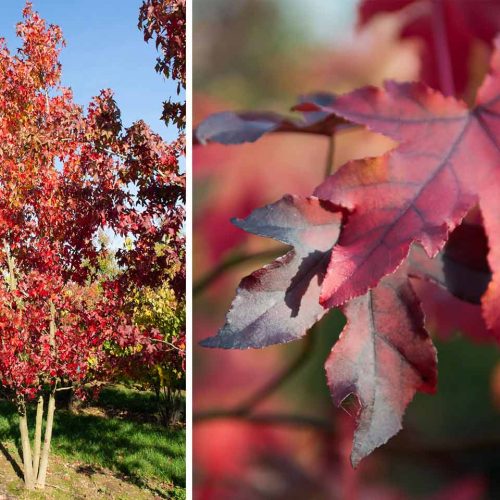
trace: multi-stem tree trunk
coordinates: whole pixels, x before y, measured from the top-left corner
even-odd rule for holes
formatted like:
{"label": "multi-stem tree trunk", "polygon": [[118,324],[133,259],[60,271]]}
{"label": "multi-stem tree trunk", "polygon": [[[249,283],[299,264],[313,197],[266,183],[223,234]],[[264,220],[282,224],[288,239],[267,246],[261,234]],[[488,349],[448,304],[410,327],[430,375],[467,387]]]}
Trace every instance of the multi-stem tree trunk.
{"label": "multi-stem tree trunk", "polygon": [[36,418],[35,429],[34,445],[33,466],[33,471],[38,471],[40,462],[41,442],[42,429],[43,421],[44,403],[44,399],[41,394],[38,399]]}
{"label": "multi-stem tree trunk", "polygon": [[19,426],[20,430],[22,451],[23,457],[24,475],[25,487],[30,490],[34,489],[35,485],[35,480],[36,478],[33,469],[31,447],[29,435],[27,415],[26,406],[24,397],[20,397],[18,400],[18,406]]}
{"label": "multi-stem tree trunk", "polygon": [[55,388],[51,390],[49,398],[47,413],[46,427],[45,431],[44,444],[41,456],[36,482],[36,487],[42,489],[45,487],[51,443],[53,424],[55,409]]}
{"label": "multi-stem tree trunk", "polygon": [[[27,415],[26,402],[23,396],[19,396],[17,402],[21,440],[23,459],[25,487],[29,490],[45,488],[48,465],[51,444],[55,407],[55,403],[56,383],[51,387],[48,403],[43,450],[41,446],[41,441],[44,411],[44,399],[42,395],[39,396],[37,407],[33,454],[29,434],[29,428]],[[52,351],[55,352],[56,311],[53,303],[51,300],[50,307],[49,338]],[[7,251],[8,261],[10,286],[11,290],[15,290],[17,286],[14,271],[14,263],[13,259]]]}
{"label": "multi-stem tree trunk", "polygon": [[[33,468],[32,454],[29,433],[28,421],[26,403],[24,396],[18,396],[17,403],[22,452],[23,458],[25,488],[32,490],[35,486],[36,476],[36,472]],[[6,255],[9,274],[8,279],[10,291],[13,292],[17,290],[17,282],[15,274],[15,264],[14,259],[10,252],[10,248],[7,242],[4,243],[4,248]],[[38,409],[37,411],[37,421],[38,419]]]}
{"label": "multi-stem tree trunk", "polygon": [[33,453],[29,435],[29,427],[26,408],[26,403],[24,397],[18,397],[18,411],[23,461],[25,486],[27,490],[44,489],[45,487],[51,443],[54,417],[55,411],[55,387],[50,392],[48,403],[43,450],[41,444],[42,431],[44,412],[44,399],[41,395],[38,400],[33,448]]}
{"label": "multi-stem tree trunk", "polygon": [[160,423],[167,428],[175,424],[180,420],[181,420],[183,408],[181,393],[179,390],[171,388],[170,386],[158,384],[158,385],[155,389],[158,405]]}

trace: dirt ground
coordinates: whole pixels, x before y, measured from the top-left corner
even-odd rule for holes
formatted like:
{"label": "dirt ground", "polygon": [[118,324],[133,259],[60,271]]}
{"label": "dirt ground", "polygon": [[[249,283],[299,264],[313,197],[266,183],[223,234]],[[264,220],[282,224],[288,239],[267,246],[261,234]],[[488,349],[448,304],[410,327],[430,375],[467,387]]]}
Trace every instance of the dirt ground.
{"label": "dirt ground", "polygon": [[18,476],[22,472],[19,470],[20,458],[18,452],[14,446],[0,445],[1,450],[0,457],[0,500],[21,499],[32,500],[39,499],[56,500],[85,499],[150,500],[159,497],[128,482],[125,477],[119,477],[112,472],[104,469],[97,469],[77,463],[68,463],[65,459],[51,454],[46,489],[42,491],[28,492],[24,489],[22,479]]}

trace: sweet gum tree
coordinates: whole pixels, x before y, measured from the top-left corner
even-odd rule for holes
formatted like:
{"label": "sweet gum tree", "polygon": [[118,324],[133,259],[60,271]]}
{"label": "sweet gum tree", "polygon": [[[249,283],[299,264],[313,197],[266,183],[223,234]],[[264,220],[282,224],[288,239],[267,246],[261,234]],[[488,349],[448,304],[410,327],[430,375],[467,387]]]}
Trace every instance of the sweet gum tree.
{"label": "sweet gum tree", "polygon": [[[28,489],[45,487],[57,390],[70,384],[77,387],[110,373],[114,360],[108,345],[116,344],[122,348],[139,344],[147,345],[154,336],[134,326],[126,306],[130,291],[157,282],[169,267],[172,288],[183,290],[183,237],[181,232],[184,216],[182,207],[184,179],[178,172],[179,146],[166,144],[141,121],[124,130],[111,90],[102,91],[85,110],[74,102],[71,90],[60,85],[61,68],[58,58],[64,42],[58,26],[48,26],[27,2],[17,33],[23,43],[15,55],[9,51],[4,40],[0,42],[0,258],[3,279],[0,286],[0,381],[18,407],[25,482]],[[110,253],[97,236],[104,231],[127,238],[130,244],[117,253],[118,272],[111,276],[99,272],[99,262]],[[33,401],[38,402],[33,447],[29,438],[26,406]],[[46,418],[44,442],[42,447],[42,424],[45,413]]]}

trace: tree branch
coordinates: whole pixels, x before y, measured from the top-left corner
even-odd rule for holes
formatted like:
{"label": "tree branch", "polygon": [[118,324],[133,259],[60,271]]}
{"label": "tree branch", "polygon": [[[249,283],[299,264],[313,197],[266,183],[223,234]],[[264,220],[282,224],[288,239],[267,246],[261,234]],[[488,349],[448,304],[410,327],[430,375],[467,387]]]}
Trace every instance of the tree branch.
{"label": "tree branch", "polygon": [[266,384],[255,392],[242,403],[235,408],[224,410],[210,410],[193,415],[194,421],[198,421],[223,418],[236,418],[245,419],[257,423],[275,423],[280,424],[283,422],[288,425],[320,425],[326,428],[329,424],[316,419],[311,419],[310,417],[289,415],[288,416],[264,415],[253,414],[254,409],[263,401],[276,391],[298,371],[308,359],[313,347],[313,338],[312,333],[313,327],[305,338],[302,350],[294,361],[283,369],[278,375],[274,377]]}
{"label": "tree branch", "polygon": [[149,339],[154,342],[163,343],[176,350],[184,353],[185,351],[172,343],[168,341],[161,339]]}
{"label": "tree branch", "polygon": [[213,410],[197,412],[193,416],[193,420],[195,424],[207,421],[219,419],[241,419],[253,424],[262,425],[279,425],[303,428],[311,428],[323,432],[332,433],[333,427],[329,421],[304,415],[297,415],[281,413],[263,413],[251,415],[241,413],[236,410]]}
{"label": "tree branch", "polygon": [[313,327],[306,336],[303,341],[303,346],[301,351],[295,360],[274,377],[265,385],[249,397],[243,403],[239,405],[236,411],[243,414],[250,414],[256,406],[275,392],[304,365],[312,351],[313,343]]}

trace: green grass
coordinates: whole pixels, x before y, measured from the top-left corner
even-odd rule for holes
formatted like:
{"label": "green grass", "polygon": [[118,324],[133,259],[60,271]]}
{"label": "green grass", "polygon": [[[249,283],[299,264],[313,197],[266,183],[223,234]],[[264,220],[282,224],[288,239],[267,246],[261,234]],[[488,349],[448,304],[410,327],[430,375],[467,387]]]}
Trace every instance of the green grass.
{"label": "green grass", "polygon": [[[68,411],[56,410],[52,448],[52,453],[63,457],[69,461],[78,462],[93,467],[102,467],[123,475],[123,479],[150,489],[155,493],[167,497],[185,498],[185,429],[168,430],[156,424],[125,418],[117,418],[88,414],[75,414]],[[121,388],[107,388],[101,395],[96,405],[134,413],[153,414],[156,410],[153,394]],[[17,415],[13,404],[0,400],[0,442],[13,442],[19,447]],[[29,413],[30,423],[34,422],[34,413]]]}
{"label": "green grass", "polygon": [[102,389],[98,397],[97,405],[103,407],[111,407],[117,410],[121,410],[139,413],[149,415],[155,415],[157,411],[157,404],[155,395],[151,392],[134,390],[123,386],[109,386]]}

